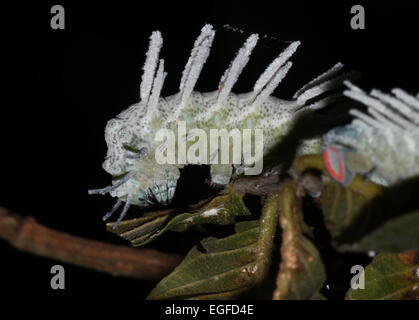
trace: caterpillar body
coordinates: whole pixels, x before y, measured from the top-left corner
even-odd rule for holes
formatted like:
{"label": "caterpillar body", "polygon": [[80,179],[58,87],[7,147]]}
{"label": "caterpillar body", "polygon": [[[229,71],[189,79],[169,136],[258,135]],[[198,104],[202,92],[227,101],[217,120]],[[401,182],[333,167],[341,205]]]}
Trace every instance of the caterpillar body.
{"label": "caterpillar body", "polygon": [[348,184],[356,173],[370,176],[372,181],[385,186],[393,185],[405,179],[419,176],[419,94],[414,96],[400,89],[392,89],[392,95],[374,89],[369,94],[348,82],[349,90],[344,91],[345,95],[367,106],[369,111],[365,113],[358,110],[349,110],[355,118],[351,124],[331,130],[325,137],[326,149],[324,153],[325,164],[330,174],[334,179],[343,184]]}
{"label": "caterpillar body", "polygon": [[[253,128],[263,128],[263,154],[268,153],[272,146],[284,137],[300,114],[307,110],[315,110],[327,106],[337,99],[339,94],[326,94],[342,85],[343,80],[352,78],[354,74],[342,74],[343,65],[338,63],[297,91],[291,101],[284,100],[270,96],[292,66],[289,60],[300,44],[300,41],[293,42],[273,60],[256,82],[251,92],[237,95],[231,91],[240,74],[245,67],[258,40],[258,34],[250,35],[221,78],[218,90],[207,93],[200,93],[193,90],[210,51],[211,46],[215,33],[211,25],[205,25],[195,43],[180,82],[179,93],[165,98],[160,95],[166,75],[164,68],[164,60],[158,57],[163,42],[160,32],[156,31],[151,34],[149,47],[145,61],[140,89],[140,102],[133,105],[108,122],[105,131],[105,138],[108,148],[107,155],[102,167],[113,176],[112,185],[101,189],[89,190],[90,194],[110,194],[119,199],[111,211],[104,216],[105,221],[125,202],[122,212],[117,221],[116,225],[122,220],[131,204],[144,207],[154,203],[168,204],[173,197],[180,171],[184,164],[157,164],[154,156],[161,143],[155,140],[156,132],[163,127],[177,132],[178,121],[184,121],[189,128],[200,128],[208,131],[212,128],[238,129]],[[247,164],[231,164],[211,164],[211,179],[214,184],[226,185],[233,175],[241,174]],[[299,154],[321,153],[321,141],[318,137],[304,140],[298,150]],[[314,103],[307,103],[320,95],[323,96]],[[190,144],[189,137],[185,136],[186,142]],[[208,159],[215,154],[207,154]]]}

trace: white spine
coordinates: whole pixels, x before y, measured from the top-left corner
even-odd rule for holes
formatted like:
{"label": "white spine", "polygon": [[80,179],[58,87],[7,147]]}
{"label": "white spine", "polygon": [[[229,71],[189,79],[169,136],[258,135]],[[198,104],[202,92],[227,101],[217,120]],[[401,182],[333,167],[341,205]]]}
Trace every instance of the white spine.
{"label": "white spine", "polygon": [[396,130],[401,128],[408,129],[412,123],[405,119],[400,115],[393,111],[390,107],[385,105],[378,100],[371,97],[365,93],[362,93],[358,91],[354,91],[346,90],[344,93],[345,95],[366,105],[369,107],[368,110],[376,119],[382,123],[387,125]]}
{"label": "white spine", "polygon": [[308,100],[318,96],[328,91],[334,90],[335,89],[342,85],[343,81],[347,79],[354,79],[360,76],[359,75],[359,74],[355,72],[350,72],[352,73],[346,73],[335,78],[328,80],[316,85],[305,91],[300,94],[297,98],[298,101],[300,101],[304,102]]}
{"label": "white spine", "polygon": [[242,48],[240,49],[235,58],[231,63],[229,67],[225,72],[221,78],[219,87],[221,87],[218,97],[217,105],[221,105],[227,97],[231,91],[234,85],[237,81],[239,76],[248,62],[251,54],[258,41],[258,34],[252,34],[246,41]]}
{"label": "white spine", "polygon": [[289,61],[277,71],[273,77],[267,84],[264,88],[256,97],[249,110],[253,109],[260,105],[272,94],[275,89],[279,84],[285,77],[292,66],[292,62]]}
{"label": "white spine", "polygon": [[[398,115],[397,114],[397,118],[400,118],[401,123],[408,129],[415,129],[418,127],[414,124],[419,124],[419,113],[414,111],[414,110],[401,101],[393,97],[378,90],[375,89],[371,91],[371,96],[375,97],[386,103],[402,114],[407,118],[407,119],[404,118]],[[407,120],[408,119],[411,119],[411,121]]]}
{"label": "white spine", "polygon": [[419,111],[419,94],[416,99],[415,97],[411,95],[400,89],[396,88],[392,90],[393,95],[394,94],[401,100],[415,109]]}
{"label": "white spine", "polygon": [[350,114],[354,116],[360,121],[368,125],[368,126],[372,126],[379,130],[383,129],[383,125],[379,122],[368,115],[356,109],[351,109],[349,112]]}
{"label": "white spine", "polygon": [[180,85],[180,100],[179,104],[174,111],[171,120],[177,119],[181,111],[185,106],[192,92],[197,81],[201,71],[208,57],[215,33],[211,25],[206,24],[202,29],[200,35],[196,40],[189,59],[182,74]]}
{"label": "white spine", "polygon": [[339,73],[340,73],[344,66],[342,63],[338,62],[338,63],[334,65],[334,66],[305,85],[297,91],[296,92],[293,97],[294,99],[298,98],[301,94],[310,89],[320,84],[325,81],[330,79],[337,75]]}
{"label": "white spine", "polygon": [[145,63],[143,67],[143,72],[142,79],[140,87],[140,94],[141,102],[146,106],[148,103],[149,98],[152,88],[153,82],[155,77],[155,73],[159,59],[160,50],[163,44],[163,40],[159,31],[155,31],[151,34],[150,39],[149,48],[146,57]]}
{"label": "white spine", "polygon": [[295,41],[288,46],[266,69],[256,82],[253,89],[253,94],[250,99],[252,100],[256,98],[261,92],[275,76],[279,70],[289,59],[293,55],[297,49],[301,42],[299,41]]}
{"label": "white spine", "polygon": [[224,73],[220,80],[219,87],[219,91],[216,103],[207,110],[202,116],[202,120],[207,120],[215,112],[221,108],[223,103],[227,98],[231,91],[234,85],[237,81],[241,73],[248,62],[251,54],[258,41],[258,34],[252,34],[246,41],[242,48],[238,52],[236,56],[228,68]]}
{"label": "white spine", "polygon": [[147,108],[147,113],[145,116],[144,123],[149,124],[158,111],[158,104],[165,78],[167,74],[164,70],[164,61],[162,58],[159,63],[159,65],[155,78],[154,78],[152,91]]}
{"label": "white spine", "polygon": [[321,109],[330,105],[334,103],[340,98],[342,97],[342,94],[338,93],[326,97],[307,106],[302,107],[302,108],[295,112],[295,114],[299,114],[304,112],[307,111],[312,111]]}
{"label": "white spine", "polygon": [[262,104],[276,88],[286,75],[293,64],[287,60],[294,54],[300,44],[299,40],[292,43],[269,65],[256,82],[254,86],[253,91],[246,100],[250,103],[245,108],[233,121],[241,121],[254,112],[256,108]]}

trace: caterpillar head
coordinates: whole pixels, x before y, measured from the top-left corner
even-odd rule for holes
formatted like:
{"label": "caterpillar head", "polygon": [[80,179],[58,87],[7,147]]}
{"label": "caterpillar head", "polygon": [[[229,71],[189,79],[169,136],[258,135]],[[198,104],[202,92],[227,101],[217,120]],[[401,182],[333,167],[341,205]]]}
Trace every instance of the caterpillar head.
{"label": "caterpillar head", "polygon": [[147,131],[135,130],[136,126],[130,122],[120,118],[110,119],[105,130],[105,138],[108,148],[107,155],[103,164],[103,169],[113,176],[113,185],[114,189],[110,192],[112,196],[125,199],[131,197],[131,203],[137,205],[144,207],[154,203],[167,204],[173,199],[176,183],[180,175],[178,167],[174,165],[156,165],[155,156],[155,150],[159,145]]}

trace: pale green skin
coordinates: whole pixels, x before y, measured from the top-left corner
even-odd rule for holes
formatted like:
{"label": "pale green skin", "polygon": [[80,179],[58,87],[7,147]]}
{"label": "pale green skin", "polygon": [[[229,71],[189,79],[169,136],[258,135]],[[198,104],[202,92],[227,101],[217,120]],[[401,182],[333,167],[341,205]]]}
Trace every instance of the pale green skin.
{"label": "pale green skin", "polygon": [[[177,133],[177,121],[186,121],[187,130],[197,128],[205,130],[209,138],[209,129],[225,129],[229,131],[234,128],[241,129],[263,129],[263,155],[267,155],[272,149],[291,129],[296,119],[295,110],[303,106],[302,102],[282,100],[271,96],[262,105],[258,107],[246,118],[236,121],[238,114],[247,107],[246,100],[247,94],[237,95],[231,93],[220,108],[206,120],[197,120],[214,102],[217,92],[203,93],[193,92],[187,104],[176,121],[167,121],[178,100],[178,96],[174,95],[166,98],[160,98],[158,106],[158,113],[149,121],[145,120],[141,103],[132,106],[113,119],[109,121],[105,133],[108,149],[107,157],[103,165],[104,169],[114,177],[114,184],[121,176],[135,169],[136,174],[127,182],[110,194],[124,200],[129,193],[133,195],[132,204],[143,206],[149,205],[150,193],[154,193],[155,200],[164,204],[170,201],[173,196],[177,181],[180,175],[180,170],[185,164],[171,164],[159,165],[155,159],[155,150],[161,143],[154,140],[157,131],[163,128],[171,129]],[[218,185],[227,185],[233,176],[243,174],[243,164],[212,164],[211,169],[211,182]],[[320,152],[321,142],[320,137],[303,141],[298,150],[298,154],[311,154]],[[144,147],[148,150],[147,154],[139,159],[128,159],[124,158],[125,149],[123,145],[133,149],[139,150]],[[196,141],[187,141],[187,149]],[[138,114],[133,117],[134,112]]]}

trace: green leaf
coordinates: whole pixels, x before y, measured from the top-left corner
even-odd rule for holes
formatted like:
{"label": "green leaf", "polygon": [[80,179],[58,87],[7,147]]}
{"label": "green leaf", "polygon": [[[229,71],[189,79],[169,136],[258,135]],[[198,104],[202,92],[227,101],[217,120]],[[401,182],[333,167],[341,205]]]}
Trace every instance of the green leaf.
{"label": "green leaf", "polygon": [[203,205],[193,213],[182,213],[180,214],[173,210],[169,210],[150,213],[140,218],[123,221],[115,231],[112,223],[107,224],[107,230],[115,233],[125,239],[131,241],[132,246],[141,246],[150,242],[168,231],[173,231],[182,232],[188,230],[189,228],[204,224],[209,224],[226,225],[235,223],[238,216],[247,216],[251,215],[250,211],[245,206],[243,200],[243,195],[236,193],[228,186],[222,193]]}
{"label": "green leaf", "polygon": [[201,241],[201,248],[194,246],[184,260],[172,273],[163,279],[149,295],[147,299],[237,299],[254,287],[264,282],[268,273],[271,258],[273,239],[276,230],[278,206],[278,195],[273,195],[268,200],[263,209],[260,221],[249,221],[237,223],[235,229],[235,234],[219,239],[211,237]]}
{"label": "green leaf", "polygon": [[419,250],[410,250],[399,254],[389,253],[378,254],[369,265],[365,269],[365,289],[350,289],[346,295],[346,299],[351,300],[374,300],[378,299],[383,300],[398,300],[402,299],[413,300],[419,300]]}
{"label": "green leaf", "polygon": [[371,251],[396,252],[419,247],[419,239],[417,235],[418,218],[419,211],[408,213],[402,211],[414,189],[409,185],[392,188],[386,188],[357,176],[349,186],[343,186],[331,180],[326,176],[322,178],[324,182],[323,197],[323,211],[326,226],[330,232],[335,246],[339,251],[366,252]]}
{"label": "green leaf", "polygon": [[372,182],[366,181],[360,177],[356,177],[350,185],[345,187],[325,176],[323,178],[324,183],[322,203],[325,223],[337,245],[344,243],[351,243],[361,239],[364,235],[373,230],[376,223],[384,217],[385,207],[384,202],[380,200],[384,192],[384,188]]}
{"label": "green leaf", "polygon": [[313,154],[309,155],[305,155],[297,157],[294,161],[292,165],[292,170],[297,173],[301,175],[304,171],[311,170],[324,171],[325,169],[322,156],[317,154]]}
{"label": "green leaf", "polygon": [[359,241],[349,245],[343,245],[340,249],[341,251],[362,252],[374,251],[379,252],[401,252],[410,249],[419,248],[419,238],[418,234],[419,218],[419,211],[411,212],[387,221],[381,226],[369,234],[368,234]]}
{"label": "green leaf", "polygon": [[283,300],[306,299],[325,299],[320,294],[320,290],[326,279],[326,273],[319,253],[314,244],[303,234],[308,226],[304,223],[299,200],[296,195],[296,187],[294,181],[289,180],[283,183],[280,194],[280,223],[282,230],[281,262],[279,272],[277,278],[277,286],[274,292],[273,298]]}

